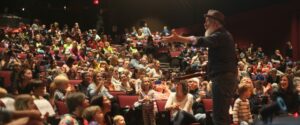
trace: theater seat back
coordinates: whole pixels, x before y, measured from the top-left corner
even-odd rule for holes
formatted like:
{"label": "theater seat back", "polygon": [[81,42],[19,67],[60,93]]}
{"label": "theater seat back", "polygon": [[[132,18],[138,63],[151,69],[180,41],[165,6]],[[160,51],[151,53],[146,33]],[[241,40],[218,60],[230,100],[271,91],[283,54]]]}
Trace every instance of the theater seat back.
{"label": "theater seat back", "polygon": [[120,108],[133,108],[133,104],[138,101],[138,96],[136,95],[133,96],[129,95],[118,95],[118,99],[120,106]]}

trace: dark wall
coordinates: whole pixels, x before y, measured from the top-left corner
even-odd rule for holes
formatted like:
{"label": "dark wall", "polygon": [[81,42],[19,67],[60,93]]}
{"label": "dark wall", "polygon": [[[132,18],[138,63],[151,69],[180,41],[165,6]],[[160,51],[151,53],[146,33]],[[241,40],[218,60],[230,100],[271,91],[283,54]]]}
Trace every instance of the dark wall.
{"label": "dark wall", "polygon": [[[99,9],[99,6],[93,5],[92,0],[1,0],[0,3],[0,14],[12,14],[25,18],[30,19],[32,20],[36,18],[41,20],[42,23],[49,24],[54,22],[55,21],[59,22],[62,26],[64,24],[68,24],[72,27],[75,22],[80,22],[82,29],[94,28],[96,23],[96,16]],[[67,9],[65,11],[64,7],[66,5]],[[22,8],[25,8],[25,11],[22,11]]]}
{"label": "dark wall", "polygon": [[252,42],[258,46],[262,46],[268,54],[273,54],[275,49],[280,49],[284,53],[286,42],[291,40],[291,31],[292,15],[298,11],[296,5],[293,1],[292,3],[282,4],[254,10],[229,17],[227,21],[228,23],[227,27],[234,36],[236,42],[242,47],[248,46]]}
{"label": "dark wall", "polygon": [[168,25],[171,27],[185,26],[189,26],[196,23],[199,23],[199,19],[197,16],[198,8],[194,7],[195,0],[111,0],[109,8],[111,17],[111,21],[110,23],[125,27],[138,26],[140,21],[146,21],[150,27],[153,31],[162,30],[163,25]]}

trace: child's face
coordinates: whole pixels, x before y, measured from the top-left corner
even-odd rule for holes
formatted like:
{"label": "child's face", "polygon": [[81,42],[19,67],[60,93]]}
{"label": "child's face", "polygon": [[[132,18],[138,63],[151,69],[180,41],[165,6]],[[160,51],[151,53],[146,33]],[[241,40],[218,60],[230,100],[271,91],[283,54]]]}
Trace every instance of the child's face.
{"label": "child's face", "polygon": [[249,89],[243,93],[243,96],[248,99],[251,95],[252,91],[252,89]]}
{"label": "child's face", "polygon": [[117,125],[126,125],[125,121],[123,117],[119,118],[119,119],[117,123]]}
{"label": "child's face", "polygon": [[[102,111],[100,110],[98,110],[94,116],[94,118],[96,121],[104,121],[104,115]],[[101,123],[103,122],[99,122]]]}

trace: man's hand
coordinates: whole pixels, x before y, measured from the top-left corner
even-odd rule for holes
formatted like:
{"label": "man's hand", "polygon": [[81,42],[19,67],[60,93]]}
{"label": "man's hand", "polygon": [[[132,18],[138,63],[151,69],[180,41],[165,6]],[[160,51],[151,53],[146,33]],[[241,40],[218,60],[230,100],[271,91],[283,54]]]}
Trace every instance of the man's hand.
{"label": "man's hand", "polygon": [[179,38],[179,36],[175,30],[174,28],[172,31],[172,35],[165,37],[163,37],[162,41],[168,42],[177,41]]}

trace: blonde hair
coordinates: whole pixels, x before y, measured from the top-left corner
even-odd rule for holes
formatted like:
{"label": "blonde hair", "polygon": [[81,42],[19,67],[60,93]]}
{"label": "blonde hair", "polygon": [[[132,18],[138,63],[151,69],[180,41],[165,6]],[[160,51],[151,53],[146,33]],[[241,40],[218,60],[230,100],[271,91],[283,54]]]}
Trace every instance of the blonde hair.
{"label": "blonde hair", "polygon": [[122,118],[125,118],[121,115],[116,115],[113,119],[114,125],[117,125],[118,121]]}
{"label": "blonde hair", "polygon": [[15,109],[20,111],[21,110],[28,110],[29,108],[28,103],[31,101],[33,101],[32,95],[31,97],[29,94],[20,94],[22,95],[18,95],[15,99],[15,104],[14,102]]}
{"label": "blonde hair", "polygon": [[253,84],[252,80],[250,79],[252,78],[246,77],[242,77],[242,79],[240,81],[240,85],[248,84],[249,85],[252,87],[254,87]]}
{"label": "blonde hair", "polygon": [[62,84],[68,84],[69,82],[69,81],[68,77],[64,74],[58,74],[60,75],[56,76],[50,86],[52,89],[58,89],[56,88]]}
{"label": "blonde hair", "polygon": [[7,90],[1,87],[0,88],[0,98],[5,97],[7,94]]}
{"label": "blonde hair", "polygon": [[89,106],[91,107],[87,107],[83,112],[82,117],[86,119],[88,120],[86,121],[92,121],[93,120],[93,116],[97,113],[96,112],[100,110],[101,112],[101,108],[98,106]]}
{"label": "blonde hair", "polygon": [[[253,90],[253,86],[252,86],[248,84],[240,84],[238,87],[238,91],[239,95],[241,95],[247,91],[250,90]],[[251,92],[252,92],[253,91],[251,91]]]}

